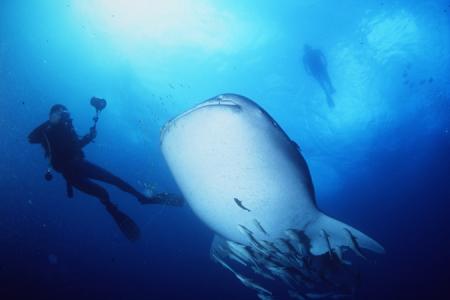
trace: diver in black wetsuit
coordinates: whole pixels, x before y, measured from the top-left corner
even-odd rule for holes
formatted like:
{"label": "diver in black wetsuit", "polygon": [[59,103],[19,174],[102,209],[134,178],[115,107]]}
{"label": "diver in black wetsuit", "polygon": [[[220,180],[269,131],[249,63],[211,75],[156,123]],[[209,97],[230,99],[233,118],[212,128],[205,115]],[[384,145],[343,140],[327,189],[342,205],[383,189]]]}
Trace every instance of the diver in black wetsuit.
{"label": "diver in black wetsuit", "polygon": [[[95,126],[91,128],[89,134],[79,138],[72,124],[72,120],[66,107],[58,103],[51,108],[49,120],[45,122],[32,131],[28,137],[30,143],[35,144],[41,144],[52,168],[63,175],[67,184],[67,196],[73,198],[73,187],[81,191],[98,198],[117,223],[119,227],[128,239],[135,240],[139,238],[140,232],[138,227],[133,220],[122,212],[110,201],[108,193],[104,188],[91,180],[92,179],[102,181],[114,185],[120,189],[131,194],[136,197],[141,204],[164,204],[176,206],[181,206],[183,203],[183,199],[179,197],[165,193],[158,194],[152,197],[147,197],[135,189],[123,180],[104,169],[86,160],[82,148],[89,144],[96,136],[96,131]],[[47,180],[51,180],[52,176],[48,170],[45,176]]]}
{"label": "diver in black wetsuit", "polygon": [[331,107],[335,106],[331,95],[336,92],[331,82],[327,69],[327,62],[323,52],[317,49],[314,49],[305,43],[304,48],[303,63],[305,70],[307,74],[313,76],[322,88],[327,98],[328,104]]}

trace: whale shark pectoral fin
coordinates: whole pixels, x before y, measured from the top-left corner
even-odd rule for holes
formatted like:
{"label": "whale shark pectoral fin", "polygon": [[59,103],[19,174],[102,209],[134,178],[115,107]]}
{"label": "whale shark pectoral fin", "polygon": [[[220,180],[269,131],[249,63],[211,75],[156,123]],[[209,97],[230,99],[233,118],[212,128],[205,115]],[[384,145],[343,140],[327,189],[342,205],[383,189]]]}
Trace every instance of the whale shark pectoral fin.
{"label": "whale shark pectoral fin", "polygon": [[320,255],[328,252],[335,251],[335,249],[345,247],[352,249],[357,255],[364,257],[361,249],[365,249],[381,254],[385,252],[384,248],[377,242],[366,235],[350,226],[347,225],[324,214],[321,214],[315,221],[310,223],[305,229],[305,234],[311,239],[311,248],[310,250],[313,255]]}

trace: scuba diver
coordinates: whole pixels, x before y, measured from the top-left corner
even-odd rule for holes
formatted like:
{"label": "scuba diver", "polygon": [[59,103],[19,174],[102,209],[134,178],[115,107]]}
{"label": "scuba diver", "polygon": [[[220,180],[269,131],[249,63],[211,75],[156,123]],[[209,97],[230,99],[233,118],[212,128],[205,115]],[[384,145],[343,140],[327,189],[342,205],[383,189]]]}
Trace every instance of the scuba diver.
{"label": "scuba diver", "polygon": [[52,177],[51,169],[55,170],[65,178],[67,187],[67,195],[70,199],[74,195],[73,188],[95,197],[100,200],[126,237],[130,240],[137,240],[140,236],[140,230],[134,221],[128,216],[122,212],[110,201],[108,191],[91,179],[101,181],[111,184],[132,195],[142,204],[163,204],[177,206],[182,206],[184,201],[183,198],[166,193],[161,193],[151,197],[145,196],[123,180],[106,170],[86,160],[83,152],[83,148],[94,140],[97,134],[96,127],[99,114],[106,106],[106,100],[93,97],[90,102],[96,109],[97,114],[94,118],[94,126],[90,127],[90,132],[84,136],[80,138],[75,131],[70,114],[65,106],[60,104],[53,105],[50,110],[49,119],[31,132],[28,137],[29,142],[33,144],[41,144],[45,150],[45,155],[49,162],[49,168],[45,175],[45,179],[49,181]]}
{"label": "scuba diver", "polygon": [[317,49],[314,49],[305,43],[304,48],[303,63],[305,70],[308,75],[313,76],[322,88],[327,98],[328,105],[333,108],[334,102],[331,95],[335,93],[334,88],[329,77],[327,69],[327,62],[323,52]]}

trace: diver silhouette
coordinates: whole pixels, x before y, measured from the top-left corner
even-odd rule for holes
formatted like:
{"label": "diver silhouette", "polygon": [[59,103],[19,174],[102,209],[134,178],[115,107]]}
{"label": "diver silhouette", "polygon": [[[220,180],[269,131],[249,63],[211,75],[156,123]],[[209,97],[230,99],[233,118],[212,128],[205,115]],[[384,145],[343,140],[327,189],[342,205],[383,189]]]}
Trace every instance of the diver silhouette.
{"label": "diver silhouette", "polygon": [[[106,170],[86,160],[82,149],[87,145],[93,141],[97,134],[95,125],[98,120],[98,115],[99,109],[97,106],[97,115],[94,119],[95,123],[88,134],[80,138],[75,131],[70,114],[66,107],[60,104],[52,105],[49,115],[49,120],[40,125],[31,132],[28,137],[29,142],[33,144],[41,144],[45,151],[45,155],[49,162],[49,168],[45,176],[46,180],[52,180],[51,168],[62,175],[66,181],[67,189],[67,197],[73,198],[73,188],[95,197],[100,200],[126,237],[130,240],[137,240],[140,236],[140,232],[139,228],[131,218],[122,212],[110,201],[108,191],[91,179],[96,180],[111,184],[132,195],[142,204],[163,204],[177,206],[182,206],[184,200],[180,197],[166,193],[161,193],[151,197],[145,196],[123,180]],[[104,101],[103,107],[107,105],[105,100],[93,97],[91,100],[91,104],[95,105]]]}
{"label": "diver silhouette", "polygon": [[327,69],[327,61],[323,53],[319,49],[314,49],[305,43],[304,48],[303,63],[306,73],[314,78],[319,83],[323,90],[326,96],[328,105],[333,108],[334,103],[332,95],[336,92],[331,82]]}

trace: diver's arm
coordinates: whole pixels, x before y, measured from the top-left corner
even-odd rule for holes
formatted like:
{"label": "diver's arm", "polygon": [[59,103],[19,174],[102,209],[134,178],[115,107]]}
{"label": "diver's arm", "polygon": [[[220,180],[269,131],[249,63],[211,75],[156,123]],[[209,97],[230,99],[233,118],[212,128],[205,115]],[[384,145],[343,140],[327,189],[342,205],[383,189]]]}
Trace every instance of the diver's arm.
{"label": "diver's arm", "polygon": [[89,134],[87,134],[81,138],[79,142],[81,147],[83,148],[84,147],[92,141],[92,139],[91,139]]}
{"label": "diver's arm", "polygon": [[49,125],[49,122],[47,121],[45,122],[36,128],[28,135],[28,139],[29,143],[33,144],[37,144],[42,143],[44,142],[43,138],[43,134]]}
{"label": "diver's arm", "polygon": [[91,142],[95,138],[97,133],[96,132],[95,128],[92,127],[90,130],[90,133],[87,134],[82,137],[79,142],[81,147],[83,148],[84,147]]}

